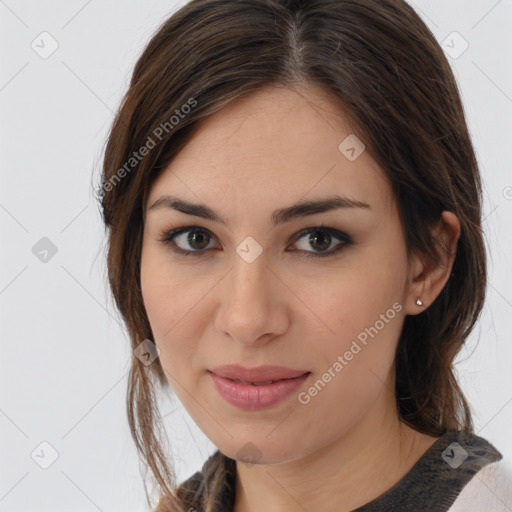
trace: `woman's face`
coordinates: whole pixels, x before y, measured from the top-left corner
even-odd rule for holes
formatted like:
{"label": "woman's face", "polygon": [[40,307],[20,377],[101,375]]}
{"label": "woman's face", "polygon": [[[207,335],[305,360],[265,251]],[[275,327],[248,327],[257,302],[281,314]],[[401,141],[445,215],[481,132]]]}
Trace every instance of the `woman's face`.
{"label": "woman's face", "polygon": [[[222,452],[230,457],[268,463],[290,461],[318,451],[354,429],[380,407],[393,386],[393,365],[395,350],[405,315],[413,310],[412,278],[396,204],[384,174],[353,134],[349,121],[321,90],[311,88],[302,95],[284,88],[261,90],[224,108],[202,124],[201,129],[154,183],[147,204],[141,263],[141,283],[144,303],[168,381],[196,423]],[[267,385],[256,391],[257,386],[224,382],[225,395],[218,390],[211,370],[229,364],[252,368],[273,364],[308,374],[302,379]],[[355,206],[334,207],[325,211],[296,208],[288,215],[272,215],[297,203],[327,200],[337,196],[356,202]],[[151,208],[164,195],[201,206],[225,222],[173,208],[167,200]],[[173,240],[159,241],[174,228],[184,229]],[[278,390],[287,389],[289,394],[281,397]]]}

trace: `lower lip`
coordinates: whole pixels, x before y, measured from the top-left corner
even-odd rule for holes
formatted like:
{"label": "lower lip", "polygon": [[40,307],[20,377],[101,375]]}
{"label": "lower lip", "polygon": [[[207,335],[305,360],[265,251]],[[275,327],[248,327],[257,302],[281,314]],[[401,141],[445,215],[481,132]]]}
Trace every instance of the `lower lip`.
{"label": "lower lip", "polygon": [[214,382],[215,387],[221,395],[228,403],[245,410],[259,410],[270,407],[280,402],[286,398],[299,388],[308,377],[309,372],[297,378],[280,380],[268,385],[262,385],[258,386],[236,382],[209,372]]}

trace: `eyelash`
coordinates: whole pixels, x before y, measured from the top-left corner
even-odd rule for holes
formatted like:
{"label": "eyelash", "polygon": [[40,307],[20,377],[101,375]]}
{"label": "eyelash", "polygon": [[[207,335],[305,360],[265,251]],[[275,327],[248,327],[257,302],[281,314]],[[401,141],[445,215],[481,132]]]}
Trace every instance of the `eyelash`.
{"label": "eyelash", "polygon": [[[319,252],[295,250],[289,251],[293,253],[298,252],[306,253],[304,257],[328,257],[333,256],[340,252],[344,247],[354,245],[350,236],[336,229],[320,226],[304,229],[295,235],[294,244],[307,234],[314,232],[321,232],[326,233],[342,241],[338,247],[327,252]],[[163,232],[157,240],[166,245],[172,245],[171,250],[176,253],[185,256],[191,255],[200,257],[204,255],[205,249],[192,251],[188,251],[180,248],[175,244],[174,239],[178,235],[192,231],[207,234],[211,239],[211,233],[207,229],[196,226],[187,226]]]}

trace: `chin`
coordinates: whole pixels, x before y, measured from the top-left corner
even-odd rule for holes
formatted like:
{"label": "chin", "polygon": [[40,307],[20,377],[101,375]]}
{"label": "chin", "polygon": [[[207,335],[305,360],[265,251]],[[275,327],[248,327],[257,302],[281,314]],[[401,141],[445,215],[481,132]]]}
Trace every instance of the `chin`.
{"label": "chin", "polygon": [[273,440],[268,439],[265,434],[261,434],[249,437],[239,441],[231,439],[225,443],[215,444],[224,455],[241,463],[246,463],[256,465],[267,465],[280,464],[293,461],[305,455],[303,443],[299,440],[288,446],[283,443],[283,439],[277,437]]}

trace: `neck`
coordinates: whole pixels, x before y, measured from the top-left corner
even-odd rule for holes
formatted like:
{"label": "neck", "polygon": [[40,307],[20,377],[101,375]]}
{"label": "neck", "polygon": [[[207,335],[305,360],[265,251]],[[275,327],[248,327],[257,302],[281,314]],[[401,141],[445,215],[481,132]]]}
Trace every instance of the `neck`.
{"label": "neck", "polygon": [[397,483],[412,467],[434,442],[436,438],[422,434],[405,425],[399,418],[392,393],[388,392],[386,397],[377,401],[372,409],[356,424],[338,438],[334,443],[324,446],[302,458],[280,464],[246,466],[243,462],[236,462],[236,487],[234,512],[256,512],[262,510],[269,512],[297,512],[305,510],[322,510],[326,512],[348,512],[376,498]]}

